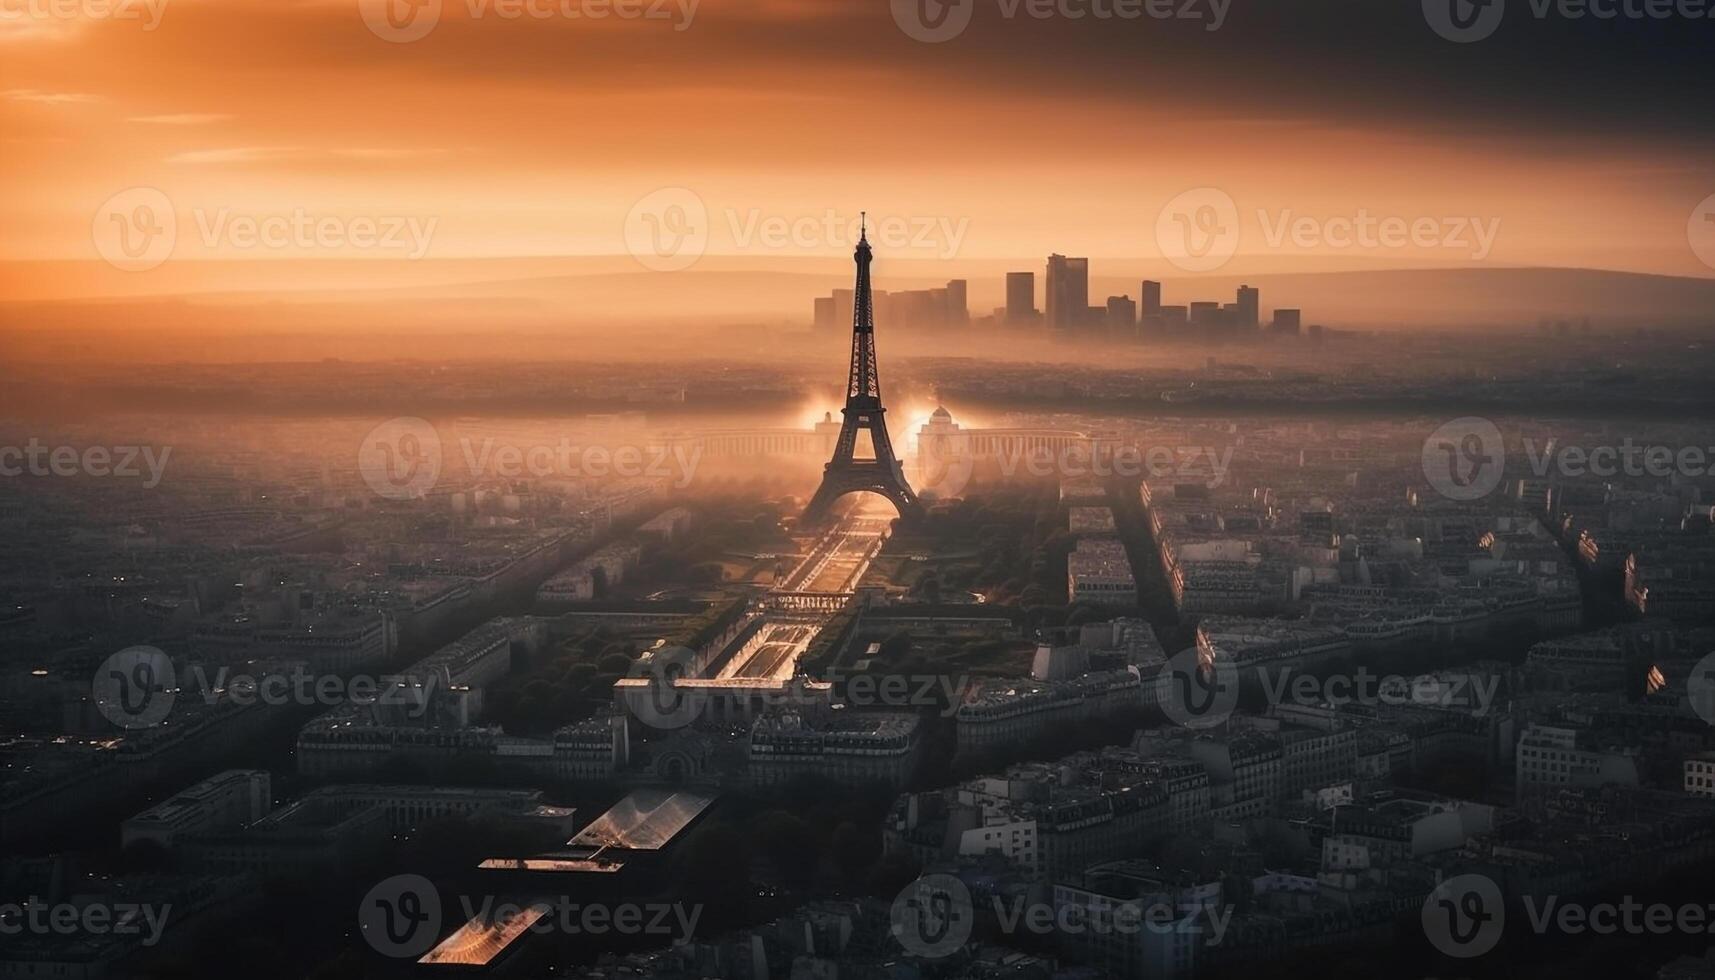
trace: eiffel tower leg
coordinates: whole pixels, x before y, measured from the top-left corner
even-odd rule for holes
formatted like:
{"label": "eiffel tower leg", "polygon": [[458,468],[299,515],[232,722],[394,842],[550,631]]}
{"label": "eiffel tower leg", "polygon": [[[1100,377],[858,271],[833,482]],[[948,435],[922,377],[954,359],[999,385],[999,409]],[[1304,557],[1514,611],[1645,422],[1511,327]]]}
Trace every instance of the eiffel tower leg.
{"label": "eiffel tower leg", "polygon": [[831,468],[825,475],[822,483],[800,517],[800,525],[813,525],[826,519],[835,501],[846,494],[856,492],[868,492],[884,497],[894,505],[902,521],[912,522],[922,517],[922,506],[909,487],[880,473],[859,472],[855,473]]}
{"label": "eiffel tower leg", "polygon": [[833,481],[825,478],[801,515],[800,524],[811,525],[820,523],[827,518],[834,502],[840,496],[844,494],[845,490],[835,488]]}

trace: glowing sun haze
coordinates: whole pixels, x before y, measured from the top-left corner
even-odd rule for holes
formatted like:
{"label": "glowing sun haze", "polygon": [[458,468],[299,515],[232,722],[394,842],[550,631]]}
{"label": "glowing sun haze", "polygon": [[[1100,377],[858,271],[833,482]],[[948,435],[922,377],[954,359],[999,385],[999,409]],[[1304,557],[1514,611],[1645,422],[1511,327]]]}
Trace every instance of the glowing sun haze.
{"label": "glowing sun haze", "polygon": [[[674,0],[661,19],[565,17],[557,0],[544,17],[502,17],[508,0],[445,0],[433,32],[412,43],[390,43],[365,26],[358,0],[161,0],[153,30],[136,20],[16,16],[35,0],[3,0],[10,15],[0,20],[0,170],[6,259],[94,259],[90,219],[109,197],[129,187],[158,187],[180,212],[183,258],[305,258],[300,250],[247,251],[199,229],[234,215],[402,216],[434,221],[432,258],[623,254],[625,217],[636,200],[663,186],[689,187],[709,206],[709,255],[841,256],[845,240],[766,244],[753,232],[765,219],[819,221],[830,210],[936,221],[960,230],[956,258],[1158,255],[1151,231],[1162,204],[1185,189],[1212,185],[1231,195],[1252,232],[1287,215],[1498,220],[1492,262],[1708,275],[1684,245],[1687,214],[1713,190],[1708,136],[1686,94],[1660,91],[1682,68],[1675,45],[1632,53],[1658,73],[1605,73],[1547,23],[1528,42],[1450,46],[1404,14],[1330,2],[1235,5],[1218,32],[1201,23],[1005,18],[982,0],[969,31],[946,44],[920,44],[901,31],[884,0]],[[1469,256],[1412,247],[1375,256],[1397,265],[1454,264]],[[1328,250],[1288,244],[1285,253],[1313,262]],[[1530,81],[1567,62],[1548,93]],[[318,257],[367,257],[338,246]]]}

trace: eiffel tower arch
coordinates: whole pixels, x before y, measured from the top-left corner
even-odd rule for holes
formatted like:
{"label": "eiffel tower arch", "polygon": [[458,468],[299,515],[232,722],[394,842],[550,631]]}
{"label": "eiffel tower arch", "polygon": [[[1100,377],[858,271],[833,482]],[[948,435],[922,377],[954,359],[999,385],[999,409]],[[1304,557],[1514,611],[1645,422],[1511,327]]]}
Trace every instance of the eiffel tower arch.
{"label": "eiffel tower arch", "polygon": [[[826,464],[822,483],[801,517],[802,523],[811,524],[826,519],[834,502],[850,492],[876,493],[892,502],[903,520],[921,517],[922,505],[904,477],[901,464],[893,450],[885,421],[885,410],[881,399],[875,345],[870,273],[872,254],[865,228],[853,256],[857,265],[854,295],[854,318],[850,370],[842,425],[831,460]],[[874,458],[858,458],[855,454],[859,432],[867,432]]]}

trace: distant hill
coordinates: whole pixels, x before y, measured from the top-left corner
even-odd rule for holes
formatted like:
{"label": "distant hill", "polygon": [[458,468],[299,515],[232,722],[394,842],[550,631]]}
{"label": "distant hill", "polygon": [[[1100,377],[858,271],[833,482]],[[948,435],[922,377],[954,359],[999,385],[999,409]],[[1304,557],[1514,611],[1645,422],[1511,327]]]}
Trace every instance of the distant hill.
{"label": "distant hill", "polygon": [[[1164,303],[1183,304],[1197,298],[1230,301],[1241,282],[1260,288],[1262,308],[1297,307],[1304,311],[1304,322],[1341,327],[1439,326],[1448,328],[1534,324],[1544,317],[1577,319],[1585,316],[1602,325],[1715,325],[1715,278],[1674,277],[1602,270],[1551,268],[1466,268],[1433,270],[1392,270],[1207,277],[1164,281]],[[1092,281],[1092,297],[1139,292],[1139,284],[1103,276]]]}
{"label": "distant hill", "polygon": [[[98,263],[0,262],[0,334],[52,331],[68,343],[84,332],[169,329],[175,332],[219,331],[225,338],[322,330],[380,338],[388,334],[479,330],[494,336],[512,330],[549,335],[635,323],[666,331],[742,322],[786,330],[808,327],[813,298],[850,285],[850,263],[833,257],[754,259],[708,256],[686,271],[646,271],[628,257],[586,258],[395,261],[170,262],[148,273],[127,274]],[[1164,303],[1182,305],[1197,300],[1231,301],[1240,282],[1259,287],[1264,320],[1277,307],[1299,307],[1305,323],[1343,329],[1532,327],[1544,318],[1592,321],[1600,327],[1715,325],[1715,280],[1599,270],[1548,268],[1450,268],[1446,269],[1279,272],[1260,275],[1164,276]],[[1037,269],[1039,261],[877,261],[877,289],[919,289],[966,277],[974,317],[1000,306],[1006,269]],[[1108,295],[1139,296],[1141,278],[1113,274],[1115,269],[1150,267],[1148,261],[1094,260],[1090,303],[1100,306]],[[1036,270],[1039,306],[1044,277]]]}

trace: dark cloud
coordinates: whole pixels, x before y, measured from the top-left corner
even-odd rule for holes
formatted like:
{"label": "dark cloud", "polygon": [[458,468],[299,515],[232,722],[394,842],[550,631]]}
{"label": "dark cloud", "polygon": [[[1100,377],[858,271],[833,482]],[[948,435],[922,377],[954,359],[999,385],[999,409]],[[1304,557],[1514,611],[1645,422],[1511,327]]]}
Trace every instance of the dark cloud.
{"label": "dark cloud", "polygon": [[[1506,11],[1494,36],[1469,45],[1449,42],[1432,31],[1419,0],[1229,0],[1220,30],[1209,31],[1215,0],[1160,0],[1191,16],[1167,19],[1033,18],[1028,0],[978,0],[965,33],[941,45],[916,42],[897,26],[888,0],[807,0],[796,4],[702,0],[687,31],[664,22],[466,19],[450,12],[435,33],[416,45],[379,42],[362,28],[351,2],[291,6],[191,4],[173,10],[176,20],[148,40],[168,78],[206,78],[310,72],[350,81],[361,99],[366,78],[390,82],[412,77],[431,87],[461,79],[557,87],[595,97],[697,86],[796,96],[825,90],[837,95],[919,93],[924,104],[945,98],[953,111],[972,98],[1045,100],[1259,121],[1286,118],[1350,127],[1425,128],[1457,138],[1536,138],[1570,145],[1586,139],[1643,139],[1683,149],[1709,146],[1707,63],[1715,43],[1715,20],[1536,17],[1538,0],[1501,0]],[[1117,0],[1055,0],[1069,10],[1108,8]],[[1638,9],[1661,0],[1594,0],[1599,7],[1627,3]]]}

